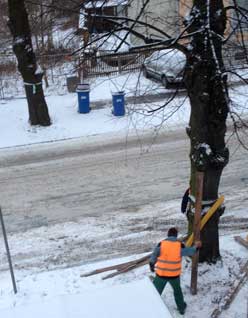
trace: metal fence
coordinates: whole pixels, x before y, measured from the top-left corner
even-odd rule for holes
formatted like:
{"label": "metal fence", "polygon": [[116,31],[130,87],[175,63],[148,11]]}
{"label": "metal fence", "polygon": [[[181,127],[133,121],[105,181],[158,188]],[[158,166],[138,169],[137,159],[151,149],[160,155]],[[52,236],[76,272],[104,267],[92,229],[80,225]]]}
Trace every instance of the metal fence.
{"label": "metal fence", "polygon": [[[46,87],[51,86],[61,88],[66,88],[66,78],[75,72],[77,61],[70,60],[66,54],[55,54],[49,55],[36,56],[37,62],[41,67],[44,72],[44,83]],[[22,77],[18,71],[16,58],[14,54],[0,54],[0,99],[5,99],[17,95],[24,95],[24,89]]]}
{"label": "metal fence", "polygon": [[[37,63],[41,65],[43,69],[49,69],[62,68],[62,67],[66,62],[70,63],[74,66],[76,65],[76,61],[71,59],[69,55],[67,54],[49,54],[51,55],[45,54],[47,55],[36,55],[36,57]],[[13,74],[17,72],[17,62],[16,58],[14,54],[0,54],[0,76],[9,75]]]}
{"label": "metal fence", "polygon": [[[94,56],[95,55],[82,57],[79,63],[79,67],[85,77],[91,77],[103,75],[108,75],[116,73],[120,73],[126,71],[131,71],[140,69],[146,57],[150,55],[154,52],[154,48],[153,50],[144,50],[138,53],[124,53]],[[247,58],[243,50],[231,47],[226,50],[223,50],[223,54],[224,62],[229,69],[230,66],[235,67],[245,66],[247,69]]]}
{"label": "metal fence", "polygon": [[84,77],[92,77],[102,75],[108,75],[117,73],[121,73],[127,71],[139,70],[141,66],[145,59],[147,55],[151,54],[152,51],[144,51],[141,53],[130,53],[108,54],[95,55],[81,57],[79,61],[79,67]]}
{"label": "metal fence", "polygon": [[[45,70],[48,77],[53,82],[56,77],[65,77],[77,74],[79,78],[94,77],[104,75],[109,75],[128,71],[132,71],[140,69],[142,64],[147,56],[148,56],[155,50],[144,50],[134,53],[127,52],[112,54],[106,54],[106,52],[102,52],[97,54],[91,53],[85,54],[81,56],[72,56],[68,53],[36,56],[37,62],[41,65],[43,70]],[[0,55],[0,80],[13,77],[14,79],[16,77],[17,69],[17,62],[14,55]],[[242,65],[246,62],[244,52],[236,48],[229,48],[223,52],[226,65]]]}
{"label": "metal fence", "polygon": [[[86,54],[74,57],[73,55],[65,54],[43,55],[36,55],[37,64],[40,64],[44,72],[44,82],[47,87],[51,85],[54,86],[67,87],[68,90],[75,90],[76,85],[79,81],[88,77],[94,77],[134,71],[139,69],[147,55],[151,54],[152,51],[145,51],[138,53],[129,53],[107,54],[102,52],[100,55]],[[13,95],[15,90],[17,95],[23,93],[23,87],[21,78],[17,68],[17,61],[14,54],[2,55],[0,53],[0,98],[2,99],[9,95]],[[72,82],[72,89],[67,85]]]}
{"label": "metal fence", "polygon": [[[148,51],[143,51],[140,53],[131,53],[127,52],[112,54],[107,54],[103,52],[98,55],[90,54],[86,54],[79,56],[74,57],[69,54],[43,55],[36,55],[37,62],[42,66],[42,68],[47,70],[62,69],[65,63],[71,64],[70,71],[67,70],[68,74],[73,72],[80,71],[85,73],[84,76],[95,76],[134,70],[139,69],[143,62],[146,57],[151,54],[152,50]],[[13,74],[17,72],[17,63],[16,59],[14,55],[0,55],[0,77]],[[65,75],[65,70],[62,74]]]}

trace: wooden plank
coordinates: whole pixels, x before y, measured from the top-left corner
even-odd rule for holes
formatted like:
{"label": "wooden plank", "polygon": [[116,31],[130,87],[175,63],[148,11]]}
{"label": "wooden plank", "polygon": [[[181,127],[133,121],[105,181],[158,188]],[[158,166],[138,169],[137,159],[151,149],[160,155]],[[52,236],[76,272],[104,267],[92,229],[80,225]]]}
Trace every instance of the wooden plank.
{"label": "wooden plank", "polygon": [[87,273],[79,275],[82,277],[88,277],[94,275],[98,275],[96,274],[102,273],[108,271],[115,270],[119,267],[117,266],[121,266],[123,264],[120,264],[116,265],[110,266],[103,268],[97,269]]}
{"label": "wooden plank", "polygon": [[227,293],[224,298],[225,300],[224,304],[213,311],[210,317],[213,318],[218,318],[223,311],[223,310],[227,310],[230,306],[230,305],[235,298],[245,281],[247,280],[248,276],[248,261],[247,261],[240,271],[241,275],[238,281],[234,281],[231,287]]}
{"label": "wooden plank", "polygon": [[[131,270],[137,267],[133,265],[141,266],[140,264],[144,261],[144,262],[142,265],[148,264],[151,254],[148,254],[148,255],[135,260],[122,263],[106,267],[97,269],[84,274],[81,274],[80,277],[88,277],[90,276],[99,274],[104,272],[116,270],[117,272],[117,273],[128,268],[130,268],[127,270]],[[187,237],[188,236],[183,236],[178,238],[179,241],[184,241]]]}
{"label": "wooden plank", "polygon": [[[89,276],[99,274],[108,271],[116,270],[117,272],[111,274],[115,274],[119,275],[122,271],[123,270],[125,272],[134,269],[139,266],[147,264],[151,255],[150,253],[149,255],[148,255],[137,260],[132,261],[119,264],[107,267],[94,270],[88,273],[82,274],[79,276],[83,277],[87,277]],[[224,201],[224,196],[221,196],[208,211],[204,216],[201,221],[201,225],[200,228],[201,230],[210,218]],[[191,235],[188,239],[185,244],[187,246],[191,246],[193,243],[193,239],[194,237],[192,233]],[[180,239],[178,240],[183,240],[186,238],[184,237]],[[109,278],[111,277],[106,277]]]}
{"label": "wooden plank", "polygon": [[235,241],[236,241],[242,245],[243,246],[247,248],[248,250],[248,241],[247,241],[241,237],[240,236],[236,236],[234,237]]}
{"label": "wooden plank", "polygon": [[[213,205],[207,212],[201,220],[201,224],[200,229],[202,229],[208,221],[217,210],[224,201],[224,196],[220,196]],[[185,244],[187,246],[192,246],[194,237],[193,232],[187,240]]]}
{"label": "wooden plank", "polygon": [[114,273],[112,273],[102,278],[104,280],[111,278],[116,276],[127,272],[131,270],[147,264],[148,264],[149,260],[144,260],[144,261],[128,266],[125,268],[118,271]]}
{"label": "wooden plank", "polygon": [[94,270],[90,272],[83,274],[79,275],[82,277],[86,277],[94,275],[108,271],[110,271],[115,270],[120,271],[127,268],[128,267],[132,267],[130,266],[136,265],[144,261],[149,262],[149,257],[150,259],[151,254],[148,255],[143,257],[135,260],[122,263],[115,265],[102,268]]}
{"label": "wooden plank", "polygon": [[[203,190],[204,172],[197,171],[196,174],[196,199],[195,208],[194,221],[193,232],[194,242],[199,241],[200,241],[200,234],[201,220],[202,202]],[[197,283],[198,267],[199,255],[199,251],[198,251],[193,255],[192,260],[191,281],[191,286],[190,288],[192,296],[197,294]]]}

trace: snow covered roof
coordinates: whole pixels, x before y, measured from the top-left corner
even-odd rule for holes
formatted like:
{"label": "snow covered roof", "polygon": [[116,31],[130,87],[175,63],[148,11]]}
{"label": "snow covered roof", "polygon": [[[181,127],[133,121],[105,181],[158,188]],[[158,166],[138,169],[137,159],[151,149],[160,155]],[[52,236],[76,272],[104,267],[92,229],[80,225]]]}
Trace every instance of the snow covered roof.
{"label": "snow covered roof", "polygon": [[[96,42],[95,43],[97,49],[98,47],[100,51],[105,51],[112,52],[116,50],[120,44],[122,40],[126,35],[129,32],[127,31],[121,31],[113,33],[111,36],[106,36],[106,37],[101,39]],[[130,34],[128,34],[126,40],[122,44],[118,51],[119,52],[125,52],[129,51],[130,45],[131,47],[130,40]]]}
{"label": "snow covered roof", "polygon": [[129,2],[126,0],[98,0],[96,1],[91,1],[86,4],[85,3],[85,8],[89,9],[92,8],[109,7],[111,7],[121,5],[125,5]]}

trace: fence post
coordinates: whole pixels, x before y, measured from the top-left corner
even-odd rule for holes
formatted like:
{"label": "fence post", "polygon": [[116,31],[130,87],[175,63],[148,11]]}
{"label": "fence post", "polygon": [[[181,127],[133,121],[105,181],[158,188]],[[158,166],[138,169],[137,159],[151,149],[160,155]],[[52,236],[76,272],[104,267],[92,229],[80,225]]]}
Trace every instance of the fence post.
{"label": "fence post", "polygon": [[118,73],[121,74],[121,60],[119,56],[117,56],[118,69]]}
{"label": "fence post", "polygon": [[4,90],[3,81],[1,77],[0,78],[0,96],[3,100],[4,98]]}
{"label": "fence post", "polygon": [[78,62],[75,63],[78,63],[77,69],[79,81],[80,84],[82,80],[82,74],[81,63],[80,54],[78,57]]}
{"label": "fence post", "polygon": [[5,228],[3,216],[1,206],[0,208],[0,217],[2,229],[5,245],[7,255],[9,266],[12,281],[13,289],[15,294],[17,293],[17,289],[15,279],[12,263],[11,258],[9,247],[8,243],[7,236]]}

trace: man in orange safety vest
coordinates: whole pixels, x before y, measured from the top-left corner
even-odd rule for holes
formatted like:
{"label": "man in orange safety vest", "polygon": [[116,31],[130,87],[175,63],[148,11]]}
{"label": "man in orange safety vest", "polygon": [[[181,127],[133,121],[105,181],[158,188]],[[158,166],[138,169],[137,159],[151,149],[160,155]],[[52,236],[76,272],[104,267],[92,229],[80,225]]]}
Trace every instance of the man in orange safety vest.
{"label": "man in orange safety vest", "polygon": [[179,313],[183,315],[185,312],[187,304],[184,300],[180,284],[180,277],[182,266],[182,256],[191,256],[195,254],[197,249],[201,247],[201,241],[195,243],[195,246],[191,247],[185,247],[181,242],[177,240],[178,230],[174,227],[169,229],[167,238],[159,243],[153,252],[151,256],[149,265],[152,272],[156,271],[156,275],[153,282],[160,295],[163,291],[165,286],[168,281],[172,287],[174,292],[174,296],[175,300]]}

